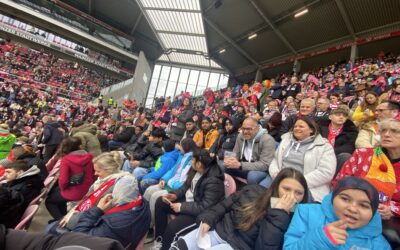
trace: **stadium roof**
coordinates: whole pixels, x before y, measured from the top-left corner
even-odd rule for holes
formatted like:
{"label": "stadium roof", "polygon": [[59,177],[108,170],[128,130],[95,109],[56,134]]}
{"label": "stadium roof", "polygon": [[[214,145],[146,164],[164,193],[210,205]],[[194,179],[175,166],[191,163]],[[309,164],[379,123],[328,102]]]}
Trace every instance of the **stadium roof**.
{"label": "stadium roof", "polygon": [[[138,51],[142,49],[151,60],[168,61],[182,64],[216,68],[220,66],[241,80],[254,78],[254,72],[260,68],[265,75],[291,66],[290,63],[270,68],[270,64],[318,50],[351,42],[374,35],[384,34],[393,31],[400,31],[399,0],[378,1],[374,0],[120,0],[116,1],[102,0],[62,0],[62,1],[135,38],[134,49]],[[326,54],[315,59],[303,62],[301,66],[313,63],[327,63],[319,58],[333,59],[332,55]],[[336,52],[334,58],[351,53],[349,49]],[[298,17],[294,15],[304,13]]]}

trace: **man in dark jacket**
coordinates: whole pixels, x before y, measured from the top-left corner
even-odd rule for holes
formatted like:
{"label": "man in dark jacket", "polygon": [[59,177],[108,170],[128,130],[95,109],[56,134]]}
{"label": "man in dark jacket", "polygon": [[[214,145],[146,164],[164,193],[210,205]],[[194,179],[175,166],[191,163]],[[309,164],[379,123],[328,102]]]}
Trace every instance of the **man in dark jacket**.
{"label": "man in dark jacket", "polygon": [[336,174],[340,169],[346,160],[351,157],[351,155],[355,149],[355,142],[357,138],[358,132],[357,128],[352,121],[348,119],[350,111],[346,105],[341,105],[336,109],[332,110],[329,116],[330,121],[321,121],[320,126],[321,132],[321,136],[328,139],[329,143],[334,147],[335,154],[337,159],[337,167]]}
{"label": "man in dark jacket", "polygon": [[44,187],[39,174],[40,172],[39,167],[35,166],[30,167],[27,162],[19,160],[13,163],[8,164],[4,166],[5,170],[5,174],[4,175],[7,182],[4,186],[4,188],[8,188],[18,192],[23,195],[23,202],[18,213],[18,218],[20,219],[23,213],[28,206],[31,201],[40,194],[42,188]]}
{"label": "man in dark jacket", "polygon": [[129,142],[129,141],[133,135],[135,130],[133,126],[130,126],[129,122],[126,122],[121,129],[121,131],[115,134],[114,133],[113,139],[108,142],[109,149],[111,150],[115,150],[121,147],[125,144]]}
{"label": "man in dark jacket", "polygon": [[292,96],[294,98],[295,98],[297,94],[301,91],[301,86],[299,82],[297,77],[293,76],[290,81],[290,85],[286,87],[286,92],[285,97]]}
{"label": "man in dark jacket", "polygon": [[42,121],[44,125],[43,132],[43,136],[41,142],[44,146],[43,159],[46,163],[50,160],[55,153],[59,144],[60,144],[63,139],[64,134],[59,123],[55,121],[53,121],[52,117],[48,116],[44,116],[42,120]]}
{"label": "man in dark jacket", "polygon": [[322,121],[328,121],[330,112],[329,107],[330,103],[329,99],[325,97],[322,97],[318,99],[316,105],[316,111],[314,115],[314,120],[318,123],[320,123]]}
{"label": "man in dark jacket", "polygon": [[190,138],[193,139],[194,135],[197,131],[198,130],[194,121],[192,118],[189,118],[186,122],[185,126],[186,128],[186,129],[183,136],[182,140],[186,138]]}
{"label": "man in dark jacket", "polygon": [[170,138],[175,141],[178,142],[181,140],[184,135],[185,129],[185,125],[188,119],[192,118],[194,113],[191,104],[190,106],[190,102],[189,98],[184,98],[183,102],[183,106],[181,107],[182,111],[180,113],[177,117],[176,122],[173,123],[172,126],[170,134]]}

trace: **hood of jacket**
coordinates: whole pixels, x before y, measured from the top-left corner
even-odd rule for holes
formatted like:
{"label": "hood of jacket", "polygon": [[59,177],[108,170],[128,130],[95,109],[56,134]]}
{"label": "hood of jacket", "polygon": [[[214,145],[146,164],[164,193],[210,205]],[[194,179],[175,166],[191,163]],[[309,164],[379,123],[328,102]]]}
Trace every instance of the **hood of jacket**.
{"label": "hood of jacket", "polygon": [[180,155],[180,151],[179,150],[175,148],[173,151],[168,152],[164,152],[162,156],[160,157],[164,158],[161,160],[168,159],[174,161],[176,161]]}
{"label": "hood of jacket", "polygon": [[84,164],[88,164],[93,158],[92,154],[89,153],[84,150],[76,150],[78,151],[74,151],[64,156],[63,159],[64,160],[72,164],[76,164],[80,165]]}
{"label": "hood of jacket", "polygon": [[43,126],[45,126],[57,129],[58,128],[62,127],[61,126],[57,121],[51,121],[53,122],[48,122],[48,123]]}
{"label": "hood of jacket", "polygon": [[34,165],[31,167],[26,171],[22,174],[15,179],[21,179],[29,176],[38,175],[40,173],[40,169],[35,165]]}
{"label": "hood of jacket", "polygon": [[[349,229],[345,230],[349,233],[349,237],[368,238],[375,237],[379,236],[382,232],[382,226],[381,217],[378,211],[374,215],[368,224],[360,228],[354,229]],[[323,212],[327,218],[328,222],[329,223],[333,222],[338,220],[338,219],[334,211],[333,205],[332,202],[332,193],[329,193],[329,194],[325,196],[321,204]]]}
{"label": "hood of jacket", "polygon": [[224,126],[225,126],[225,122],[228,121],[233,125],[233,129],[228,133],[226,132],[225,127],[223,127],[224,133],[226,134],[230,134],[237,133],[239,129],[240,125],[239,121],[236,119],[232,117],[229,117],[225,119],[224,118],[223,125]]}
{"label": "hood of jacket", "polygon": [[96,135],[97,131],[97,126],[92,124],[84,124],[76,128],[71,129],[71,135],[73,135],[79,132],[86,132],[91,134]]}

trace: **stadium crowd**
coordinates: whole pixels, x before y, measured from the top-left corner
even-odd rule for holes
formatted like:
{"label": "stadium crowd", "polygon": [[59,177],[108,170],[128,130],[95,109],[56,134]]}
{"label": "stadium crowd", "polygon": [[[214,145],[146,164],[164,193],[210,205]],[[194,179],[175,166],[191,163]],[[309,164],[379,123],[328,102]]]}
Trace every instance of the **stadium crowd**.
{"label": "stadium crowd", "polygon": [[[112,102],[100,98],[98,106],[74,103],[49,95],[49,103],[39,97],[40,93],[14,86],[5,78],[1,78],[0,173],[5,181],[0,190],[0,223],[10,228],[15,227],[30,202],[41,193],[44,181],[49,172],[59,171],[58,177],[47,193],[45,204],[52,218],[42,237],[74,237],[74,232],[116,240],[126,249],[136,249],[143,238],[153,239],[153,249],[388,249],[399,247],[400,213],[400,58],[389,53],[375,58],[338,63],[302,74],[281,74],[275,78],[216,91],[207,88],[202,96],[195,97],[183,92],[176,97],[156,98],[153,109],[149,109],[128,100],[121,106],[115,107]],[[45,70],[31,77],[41,77],[45,81],[58,78],[61,82],[64,76]],[[42,53],[34,53],[30,60],[40,60]],[[6,237],[16,237],[17,231],[9,230]],[[47,62],[52,62],[52,57],[46,57]]]}

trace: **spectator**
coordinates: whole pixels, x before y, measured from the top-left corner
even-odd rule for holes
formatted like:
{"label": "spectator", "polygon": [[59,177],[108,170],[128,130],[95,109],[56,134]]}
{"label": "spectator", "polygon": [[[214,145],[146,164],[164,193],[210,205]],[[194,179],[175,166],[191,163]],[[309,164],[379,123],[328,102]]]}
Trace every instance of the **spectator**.
{"label": "spectator", "polygon": [[161,108],[161,109],[157,114],[156,120],[153,122],[153,126],[157,128],[162,127],[162,128],[166,128],[171,118],[171,106],[170,108],[171,102],[169,98],[166,98],[163,105]]}
{"label": "spectator", "polygon": [[375,114],[376,120],[363,124],[360,128],[358,136],[356,140],[356,148],[372,148],[376,147],[379,143],[380,139],[378,128],[378,124],[385,119],[396,118],[400,116],[400,103],[392,101],[385,101],[380,104],[376,107]]}
{"label": "spectator", "polygon": [[244,120],[241,130],[243,131],[238,136],[233,151],[236,157],[225,157],[224,162],[225,172],[231,175],[246,179],[248,184],[257,184],[269,174],[267,172],[274,155],[275,147],[275,140],[268,134],[266,130],[261,127],[256,119],[251,117]]}
{"label": "spectator", "polygon": [[172,139],[168,139],[163,142],[163,149],[164,153],[160,156],[155,165],[155,166],[145,170],[147,173],[142,176],[136,176],[139,182],[139,190],[142,195],[148,187],[152,185],[157,184],[162,176],[168,172],[175,165],[177,160],[180,156],[179,150],[175,148],[175,143]]}
{"label": "spectator", "polygon": [[351,156],[351,155],[355,149],[355,142],[357,137],[358,131],[356,127],[352,121],[348,119],[349,114],[350,110],[346,105],[340,105],[337,109],[331,111],[331,113],[329,116],[330,122],[328,121],[321,122],[320,126],[321,130],[321,136],[328,139],[329,143],[333,146],[335,153],[337,161],[336,174],[343,165]]}
{"label": "spectator", "polygon": [[177,113],[177,117],[174,122],[171,129],[170,137],[177,142],[179,142],[182,138],[184,136],[186,123],[187,123],[188,119],[192,118],[194,113],[193,110],[192,106],[188,97],[185,97],[183,100],[182,106],[178,109]]}
{"label": "spectator", "polygon": [[269,135],[270,135],[274,138],[275,142],[279,143],[281,141],[280,130],[280,129],[282,125],[282,117],[281,113],[277,112],[275,112],[271,117],[266,125],[266,129],[267,129]]}
{"label": "spectator", "polygon": [[188,138],[193,139],[193,138],[197,131],[198,130],[193,119],[194,118],[190,118],[186,121],[185,125],[186,129],[183,136],[182,140]]}
{"label": "spectator", "polygon": [[357,107],[353,115],[352,119],[356,126],[359,126],[365,123],[375,120],[375,111],[379,103],[378,95],[374,92],[371,91],[366,94],[365,98],[361,104]]}
{"label": "spectator", "polygon": [[73,123],[70,135],[76,137],[80,138],[84,150],[90,153],[94,156],[97,156],[101,154],[101,148],[100,143],[96,135],[97,131],[97,126],[96,126],[92,124],[83,124],[83,122],[76,122],[74,123]]}
{"label": "spectator", "polygon": [[[270,189],[266,189],[258,185],[249,185],[240,190],[198,216],[197,222],[202,223],[201,227],[182,237],[176,244],[178,249],[200,249],[197,244],[197,234],[208,234],[211,239],[211,249],[218,247],[221,249],[282,249],[284,232],[286,231],[291,219],[291,215],[297,203],[305,203],[307,200],[307,183],[302,174],[296,170],[289,168],[281,171],[272,184]],[[273,199],[277,199],[276,204],[272,204]]]}
{"label": "spectator", "polygon": [[12,147],[16,140],[16,136],[15,135],[10,133],[9,128],[7,124],[0,124],[0,160],[7,158],[12,148]]}
{"label": "spectator", "polygon": [[134,132],[135,128],[133,126],[129,126],[131,125],[130,121],[126,121],[119,129],[117,133],[114,134],[113,139],[108,142],[109,149],[111,150],[115,150],[122,147],[124,145],[129,142],[129,141],[134,134]]}
{"label": "spectator", "polygon": [[[330,183],[335,174],[336,166],[336,157],[333,148],[326,139],[319,134],[318,126],[312,118],[308,117],[300,117],[296,122],[291,132],[287,133],[282,136],[282,140],[269,167],[269,174],[274,179],[281,169],[289,167],[296,169],[303,173],[308,185],[313,199],[320,202],[326,194],[328,194],[330,190]],[[262,184],[268,187],[271,182],[265,179]]]}
{"label": "spectator", "polygon": [[313,117],[313,113],[315,109],[315,102],[313,99],[307,98],[301,101],[299,113],[295,115],[292,115],[286,118],[282,125],[280,132],[281,135],[288,132],[293,126],[298,118],[309,116],[309,117]]}
{"label": "spectator", "polygon": [[337,93],[339,94],[343,94],[345,96],[350,96],[351,90],[349,86],[350,85],[347,85],[343,78],[338,78],[337,83],[338,84],[334,86],[332,90],[330,90],[329,94]]}
{"label": "spectator", "polygon": [[60,174],[58,178],[58,185],[54,185],[49,193],[45,203],[48,210],[52,217],[56,220],[61,219],[67,212],[67,201],[77,201],[81,200],[95,180],[92,159],[93,159],[93,155],[81,149],[82,144],[80,139],[76,137],[69,137],[64,139],[60,146],[60,154],[61,158],[60,169]]}
{"label": "spectator", "polygon": [[316,111],[314,115],[314,118],[315,120],[318,124],[323,121],[329,120],[330,110],[329,111],[330,103],[329,99],[325,97],[322,97],[318,99],[316,105]]}
{"label": "spectator", "polygon": [[[172,242],[176,234],[181,230],[195,222],[197,217],[200,213],[221,201],[224,197],[224,175],[206,150],[200,149],[193,152],[192,164],[192,168],[185,183],[181,188],[174,190],[163,196],[157,199],[155,207],[155,235],[157,240],[154,243],[154,247],[161,247],[161,250],[169,249]],[[172,213],[177,217],[168,223],[168,216]]]}
{"label": "spectator", "polygon": [[287,86],[285,92],[286,92],[285,96],[287,97],[290,96],[294,98],[295,98],[297,94],[301,92],[301,86],[299,82],[298,84],[298,78],[294,76],[293,76],[290,81],[290,85]]}
{"label": "spectator", "polygon": [[44,149],[43,158],[46,163],[51,159],[56,152],[58,146],[61,142],[63,139],[63,133],[60,127],[61,127],[59,123],[55,121],[49,116],[44,116],[42,120],[42,121],[44,125],[43,132],[43,136],[41,142],[44,146]]}
{"label": "spectator", "polygon": [[352,110],[354,106],[354,109],[359,105],[361,104],[365,97],[366,93],[367,93],[365,84],[357,84],[355,91],[355,97],[349,102],[349,106]]}
{"label": "spectator", "polygon": [[388,243],[382,235],[382,228],[379,214],[377,211],[379,199],[379,195],[375,188],[366,181],[362,179],[353,177],[349,177],[338,182],[333,191],[323,199],[322,204],[311,204],[299,205],[291,222],[288,230],[285,235],[284,244],[284,249],[330,249],[337,248],[350,249],[356,247],[367,249],[391,249]]}
{"label": "spectator", "polygon": [[191,167],[192,156],[193,152],[196,148],[196,146],[193,140],[188,138],[182,140],[179,149],[183,155],[180,156],[173,167],[165,174],[161,178],[158,184],[151,186],[146,190],[144,194],[144,198],[150,203],[150,208],[152,216],[151,229],[154,225],[154,220],[155,206],[156,200],[163,195],[168,193],[168,191],[175,190],[181,188],[187,178],[187,175]]}
{"label": "spectator", "polygon": [[115,182],[112,193],[104,195],[95,206],[83,212],[72,232],[78,232],[100,237],[105,237],[117,240],[127,249],[134,250],[139,242],[147,232],[150,222],[150,212],[147,201],[140,197],[137,180],[132,176],[129,175],[118,178]]}
{"label": "spectator", "polygon": [[[8,214],[9,218],[0,218],[0,220],[4,223],[9,227],[15,227],[18,223],[27,207],[31,201],[39,195],[43,187],[43,183],[39,175],[40,171],[37,166],[30,166],[24,161],[19,160],[9,164],[2,165],[5,169],[4,177],[7,182],[0,187],[1,193],[6,192],[8,195],[7,200],[1,200],[9,205],[14,204],[11,202],[15,202],[19,205],[10,207],[7,209],[15,209],[12,214]],[[4,204],[1,204],[2,208],[5,209]],[[22,199],[16,198],[21,195]],[[2,210],[2,214],[6,211]]]}
{"label": "spectator", "polygon": [[381,103],[383,100],[387,100],[396,102],[400,102],[400,80],[398,79],[396,79],[392,84],[391,89],[386,93],[384,93],[379,97]]}
{"label": "spectator", "polygon": [[193,138],[194,142],[196,143],[197,147],[206,149],[208,151],[210,150],[211,146],[215,143],[218,138],[219,134],[217,130],[211,127],[211,119],[208,117],[204,117],[201,122],[201,129],[196,132]]}

